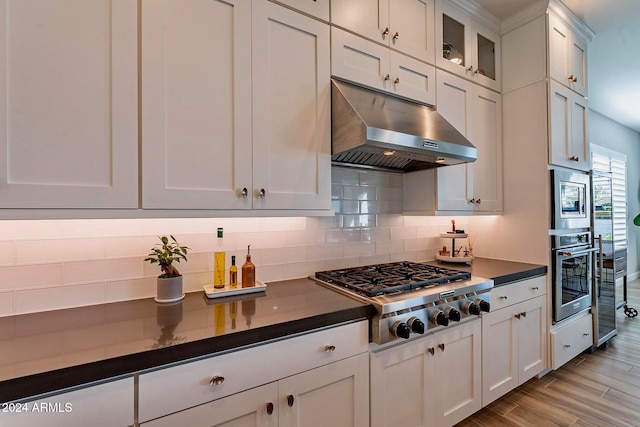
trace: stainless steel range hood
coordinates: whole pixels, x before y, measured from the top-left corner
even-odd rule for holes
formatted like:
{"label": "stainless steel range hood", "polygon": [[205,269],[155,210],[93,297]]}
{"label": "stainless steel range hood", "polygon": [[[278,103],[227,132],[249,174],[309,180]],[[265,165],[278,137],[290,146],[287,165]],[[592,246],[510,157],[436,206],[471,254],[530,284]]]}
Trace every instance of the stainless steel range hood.
{"label": "stainless steel range hood", "polygon": [[359,167],[365,167],[398,172],[407,172],[475,161],[477,157],[477,149],[432,107],[417,103],[338,80],[332,79],[332,160],[334,164]]}

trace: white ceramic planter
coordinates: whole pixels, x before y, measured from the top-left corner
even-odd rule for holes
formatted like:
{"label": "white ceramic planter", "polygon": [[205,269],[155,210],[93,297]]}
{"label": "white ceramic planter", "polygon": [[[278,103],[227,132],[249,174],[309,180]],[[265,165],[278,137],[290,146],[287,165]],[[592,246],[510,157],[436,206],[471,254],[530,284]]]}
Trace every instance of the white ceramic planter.
{"label": "white ceramic planter", "polygon": [[176,276],[178,277],[164,278],[157,277],[157,288],[155,301],[159,303],[169,303],[182,300],[185,296],[183,292],[183,285],[182,276]]}

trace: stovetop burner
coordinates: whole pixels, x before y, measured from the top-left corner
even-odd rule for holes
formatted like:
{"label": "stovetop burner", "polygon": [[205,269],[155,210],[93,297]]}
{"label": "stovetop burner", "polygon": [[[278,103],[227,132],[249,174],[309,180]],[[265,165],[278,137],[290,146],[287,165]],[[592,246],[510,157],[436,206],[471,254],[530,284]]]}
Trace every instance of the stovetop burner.
{"label": "stovetop burner", "polygon": [[403,261],[397,262],[357,267],[347,269],[319,272],[315,274],[316,278],[351,290],[365,296],[370,297],[386,294],[403,292],[450,283],[456,281],[469,280],[472,273],[432,265]]}

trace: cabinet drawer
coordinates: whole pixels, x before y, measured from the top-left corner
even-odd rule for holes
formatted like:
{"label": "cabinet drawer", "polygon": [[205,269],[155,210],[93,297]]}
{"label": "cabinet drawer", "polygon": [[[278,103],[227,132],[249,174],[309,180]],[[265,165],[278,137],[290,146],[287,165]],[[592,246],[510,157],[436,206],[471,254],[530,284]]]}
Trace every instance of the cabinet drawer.
{"label": "cabinet drawer", "polygon": [[552,359],[552,369],[557,369],[591,346],[593,342],[592,327],[592,315],[588,314],[566,325],[551,333]]}
{"label": "cabinet drawer", "polygon": [[526,300],[546,294],[546,276],[541,276],[525,280],[502,286],[492,289],[490,302],[492,311],[519,303]]}
{"label": "cabinet drawer", "polygon": [[[171,367],[140,375],[139,380],[139,421],[145,421],[223,397],[307,370],[368,351],[368,321],[362,321],[319,331],[250,348]],[[209,385],[214,377],[223,378],[219,385]]]}

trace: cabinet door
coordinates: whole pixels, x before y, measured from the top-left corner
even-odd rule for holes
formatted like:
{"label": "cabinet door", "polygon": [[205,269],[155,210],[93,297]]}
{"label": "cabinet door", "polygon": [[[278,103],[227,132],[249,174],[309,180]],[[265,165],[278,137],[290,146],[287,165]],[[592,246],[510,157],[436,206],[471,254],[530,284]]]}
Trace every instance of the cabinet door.
{"label": "cabinet door", "polygon": [[213,0],[204,2],[195,0],[142,0],[142,181],[142,198],[144,208],[229,209],[251,208],[251,199],[241,198],[241,188],[251,189],[251,4],[242,0]]}
{"label": "cabinet door", "polygon": [[188,409],[141,424],[146,427],[172,427],[180,425],[194,427],[274,427],[278,426],[278,386],[275,382]]}
{"label": "cabinet door", "polygon": [[280,405],[280,427],[323,427],[327,426],[364,427],[369,426],[369,356],[367,352],[357,356],[317,368],[279,381]]}
{"label": "cabinet door", "polygon": [[433,64],[435,59],[435,35],[434,31],[435,21],[435,0],[389,0],[389,9],[390,47],[398,50],[411,56]]}
{"label": "cabinet door", "polygon": [[60,1],[16,1],[0,0],[0,130],[0,208],[137,208],[138,169],[137,66],[137,2],[98,0],[75,2],[71,5]]}
{"label": "cabinet door", "polygon": [[[437,70],[437,110],[447,120],[462,134],[469,137],[472,120],[473,90],[473,83],[467,81],[442,71]],[[470,202],[473,197],[473,188],[472,169],[466,164],[442,167],[437,169],[438,210],[472,211],[475,205]]]}
{"label": "cabinet door", "polygon": [[[384,91],[392,87],[389,65],[390,49],[337,28],[333,27],[331,31],[331,72],[334,76]],[[409,82],[415,81],[417,77],[409,78]]]}
{"label": "cabinet door", "polygon": [[519,385],[518,348],[518,326],[513,307],[509,307],[487,313],[482,316],[482,358],[483,362],[482,371],[482,403],[484,407]]}
{"label": "cabinet door", "polygon": [[474,66],[468,73],[474,82],[497,91],[501,91],[501,42],[499,34],[489,30],[472,21],[472,39],[471,44]]}
{"label": "cabinet door", "polygon": [[546,326],[546,297],[542,296],[524,302],[519,305],[520,318],[518,320],[518,357],[519,381],[518,385],[522,384],[546,368],[547,341]]}
{"label": "cabinet door", "polygon": [[[429,388],[425,391],[426,411],[429,415],[429,425],[442,426],[452,426],[481,409],[482,382],[481,325],[480,319],[475,320],[446,330],[440,334],[433,336],[426,355],[426,376],[430,379]],[[431,355],[431,348],[435,354]]]}
{"label": "cabinet door", "polygon": [[502,114],[501,95],[493,91],[476,86],[473,93],[472,124],[469,138],[478,150],[478,160],[465,166],[472,171],[468,176],[473,180],[466,186],[473,189],[472,199],[475,199],[474,211],[487,212],[499,212],[503,210],[502,148]]}
{"label": "cabinet door", "polygon": [[549,18],[549,76],[562,84],[574,90],[583,96],[587,96],[587,44],[583,41],[559,18],[550,13]]}
{"label": "cabinet door", "polygon": [[376,42],[388,45],[390,37],[389,34],[389,0],[331,0],[331,20],[332,24],[347,29]]}
{"label": "cabinet door", "polygon": [[587,171],[589,167],[588,155],[587,124],[587,107],[586,100],[573,92],[568,88],[554,81],[550,81],[550,115],[551,127],[550,156],[549,163]]}
{"label": "cabinet door", "polygon": [[329,25],[266,1],[253,1],[252,60],[253,116],[253,209],[330,209],[330,58]]}
{"label": "cabinet door", "polygon": [[[441,68],[455,74],[467,77],[471,76],[467,70],[470,66],[474,70],[476,69],[472,51],[472,22],[469,16],[464,13],[449,2],[439,1],[436,4],[436,65]],[[444,49],[445,44],[448,48]]]}
{"label": "cabinet door", "polygon": [[0,425],[16,427],[38,427],[42,426],[55,427],[100,425],[117,427],[133,425],[134,421],[134,383],[133,378],[127,378],[77,390],[26,403],[17,407],[22,412],[0,412]]}
{"label": "cabinet door", "polygon": [[390,71],[391,91],[398,95],[419,101],[431,105],[435,105],[436,101],[436,74],[435,67],[394,51],[390,51]]}

